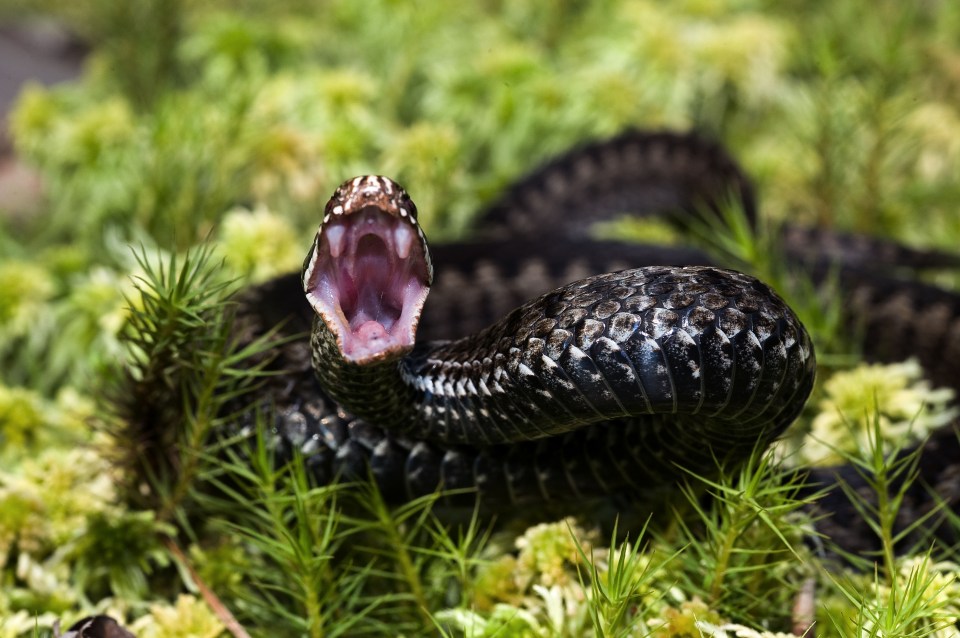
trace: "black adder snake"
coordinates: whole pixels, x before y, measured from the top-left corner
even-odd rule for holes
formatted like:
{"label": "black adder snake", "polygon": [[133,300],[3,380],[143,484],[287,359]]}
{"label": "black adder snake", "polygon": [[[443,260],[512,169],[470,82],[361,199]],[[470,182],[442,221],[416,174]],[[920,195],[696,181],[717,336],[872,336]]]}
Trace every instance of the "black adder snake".
{"label": "black adder snake", "polygon": [[[402,501],[443,489],[471,488],[492,509],[616,494],[639,495],[673,485],[685,469],[706,473],[718,463],[736,463],[780,435],[799,413],[812,387],[815,364],[810,338],[790,309],[764,284],[748,276],[718,268],[708,256],[694,249],[657,247],[588,238],[591,225],[618,214],[661,215],[680,226],[719,209],[730,195],[753,220],[756,208],[750,183],[723,148],[696,135],[636,132],[574,150],[523,179],[478,217],[478,230],[471,242],[427,247],[409,196],[391,180],[370,175],[345,182],[332,197],[302,272],[259,285],[244,296],[241,316],[247,333],[258,334],[282,321],[287,334],[312,330],[312,337],[276,348],[273,366],[286,374],[268,392],[275,414],[272,442],[282,459],[298,448],[318,482],[372,474],[388,500]],[[898,276],[900,270],[957,265],[954,255],[910,250],[890,242],[789,227],[783,234],[783,258],[800,264],[815,278],[837,272],[851,321],[862,326],[868,357],[895,360],[915,355],[935,381],[958,386],[954,354],[960,353],[960,296]],[[930,440],[917,490],[933,485],[950,502],[958,491],[949,469],[960,457],[953,429],[945,429]],[[919,490],[903,509],[905,518],[932,505],[930,494]],[[844,523],[849,536],[857,526]]]}

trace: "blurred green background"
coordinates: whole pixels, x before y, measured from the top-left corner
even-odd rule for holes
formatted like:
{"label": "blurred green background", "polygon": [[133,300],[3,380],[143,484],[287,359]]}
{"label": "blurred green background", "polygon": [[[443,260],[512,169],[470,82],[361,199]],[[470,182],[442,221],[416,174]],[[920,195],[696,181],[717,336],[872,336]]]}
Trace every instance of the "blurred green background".
{"label": "blurred green background", "polygon": [[[99,524],[122,539],[139,538],[156,523],[117,508],[105,458],[88,447],[99,394],[112,382],[126,355],[120,340],[136,278],[144,273],[130,246],[162,258],[208,241],[223,258],[227,275],[251,282],[300,266],[325,198],[345,177],[371,172],[394,176],[413,194],[432,240],[467,236],[472,214],[539,162],[578,143],[635,128],[697,129],[726,143],[758,184],[763,215],[889,236],[910,244],[954,249],[960,242],[960,5],[952,1],[845,0],[483,1],[471,3],[336,0],[316,1],[99,0],[0,2],[0,22],[10,26],[43,17],[65,27],[89,49],[78,79],[51,87],[31,82],[21,92],[8,116],[0,195],[0,520],[0,616],[19,614],[21,631],[29,631],[31,615],[71,613],[99,603],[80,592],[93,581],[111,580],[103,591],[117,594],[115,583],[94,565],[105,549],[79,541]],[[129,560],[163,563],[162,550],[147,543]],[[131,582],[127,591],[143,595],[145,583]],[[67,52],[65,65],[77,65],[78,53]],[[20,635],[0,622],[0,636]]]}

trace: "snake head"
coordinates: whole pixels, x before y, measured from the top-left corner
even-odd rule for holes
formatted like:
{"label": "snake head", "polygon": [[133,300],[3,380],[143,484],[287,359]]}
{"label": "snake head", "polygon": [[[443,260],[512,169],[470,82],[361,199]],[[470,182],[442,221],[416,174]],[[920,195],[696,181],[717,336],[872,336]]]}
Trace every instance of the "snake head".
{"label": "snake head", "polygon": [[360,364],[402,357],[413,348],[420,314],[432,281],[433,272],[425,238],[416,220],[416,207],[403,189],[390,179],[379,176],[362,176],[343,182],[326,205],[323,219],[304,264],[302,282],[308,302],[335,338],[341,355],[347,361]]}

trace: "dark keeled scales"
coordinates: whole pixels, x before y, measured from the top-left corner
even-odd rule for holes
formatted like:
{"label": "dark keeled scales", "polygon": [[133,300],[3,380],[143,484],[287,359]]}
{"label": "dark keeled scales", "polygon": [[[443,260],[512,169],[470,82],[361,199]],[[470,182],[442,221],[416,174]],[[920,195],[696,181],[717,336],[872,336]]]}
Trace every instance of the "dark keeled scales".
{"label": "dark keeled scales", "polygon": [[[417,438],[490,445],[550,436],[597,421],[661,413],[692,415],[710,425],[704,429],[735,438],[737,430],[751,430],[754,441],[778,435],[799,411],[812,383],[813,355],[807,334],[788,308],[770,290],[752,278],[712,268],[649,268],[597,276],[565,287],[524,306],[476,338],[414,352],[407,369],[419,394],[420,418],[411,418],[408,434]],[[771,405],[783,415],[771,414]]]}
{"label": "dark keeled scales", "polygon": [[[421,324],[420,338],[465,335],[503,316],[505,310],[571,279],[640,264],[712,264],[713,260],[697,251],[586,239],[583,230],[594,222],[624,212],[646,215],[680,211],[669,218],[682,223],[685,216],[718,207],[729,190],[752,217],[755,206],[749,183],[721,147],[691,135],[633,133],[575,151],[551,163],[507,191],[505,197],[480,216],[476,239],[468,243],[435,247],[436,281]],[[642,493],[672,478],[674,467],[658,450],[687,456],[706,467],[725,446],[742,446],[734,429],[720,437],[705,436],[698,419],[650,418],[632,422],[621,419],[541,440],[489,446],[445,445],[386,432],[343,411],[318,389],[307,364],[308,346],[303,342],[285,347],[276,364],[292,370],[269,395],[282,410],[276,424],[274,445],[282,452],[301,448],[316,478],[324,483],[338,475],[363,476],[369,467],[388,497],[395,502],[432,491],[435,486],[478,488],[490,503],[504,505],[543,500],[571,502],[581,496],[622,492]],[[955,264],[955,256],[906,250],[867,238],[787,229],[783,257],[802,263],[813,277],[837,278],[852,302],[845,307],[851,329],[858,325],[873,337],[866,344],[868,355],[899,358],[914,353],[942,381],[956,383],[959,343],[957,295],[886,275],[882,270]],[[249,320],[269,327],[288,312],[297,317],[287,331],[308,330],[310,310],[304,303],[295,277],[277,279],[252,292]],[[583,335],[623,330],[608,319],[589,319],[579,329]],[[824,255],[850,258],[839,270],[826,263]],[[955,437],[938,437],[941,458],[945,441],[955,443]],[[541,224],[543,214],[556,214],[548,226]],[[606,312],[601,299],[591,312]],[[537,373],[536,360],[524,364]],[[598,347],[591,358],[603,357]],[[588,321],[603,323],[602,331]]]}

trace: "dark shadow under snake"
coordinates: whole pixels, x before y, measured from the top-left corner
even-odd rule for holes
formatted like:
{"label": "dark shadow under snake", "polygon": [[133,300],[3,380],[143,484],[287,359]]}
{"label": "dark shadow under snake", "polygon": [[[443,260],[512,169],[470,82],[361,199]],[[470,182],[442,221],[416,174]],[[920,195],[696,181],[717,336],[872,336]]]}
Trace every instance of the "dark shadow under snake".
{"label": "dark shadow under snake", "polygon": [[[576,403],[561,385],[544,383],[543,350],[520,360],[531,343],[581,345],[592,320],[600,334],[610,336],[616,312],[636,318],[630,329],[642,330],[646,310],[638,299],[658,298],[652,312],[675,311],[687,328],[691,310],[713,302],[672,303],[719,272],[715,259],[695,249],[590,239],[590,226],[617,215],[660,216],[682,229],[720,212],[730,199],[754,222],[757,214],[752,185],[722,147],[694,134],[633,132],[571,151],[520,180],[477,218],[477,231],[469,242],[431,246],[430,253],[436,274],[416,335],[419,344],[477,333],[500,319],[500,326],[483,333],[487,342],[506,339],[504,330],[523,330],[523,322],[543,320],[512,311],[526,301],[569,282],[637,266],[671,266],[643,270],[618,297],[616,310],[604,314],[596,308],[605,300],[590,298],[587,311],[601,313],[600,320],[580,315],[562,325],[571,293],[553,297],[553,322],[537,331],[528,327],[513,369],[529,371],[534,390],[547,395],[544,410],[557,412],[565,425]],[[397,375],[361,372],[343,389],[330,380],[341,376],[343,366],[317,362],[325,390],[313,375],[310,345],[305,338],[276,348],[271,365],[284,374],[270,382],[263,397],[275,412],[270,442],[282,460],[298,449],[317,482],[372,474],[387,500],[398,502],[443,489],[469,488],[488,509],[501,510],[545,502],[571,503],[612,492],[641,496],[672,489],[679,475],[678,459],[697,469],[726,459],[736,462],[758,442],[761,446],[780,435],[802,406],[813,382],[813,356],[804,354],[806,335],[787,309],[776,306],[773,334],[760,315],[749,319],[769,360],[774,347],[783,349],[783,366],[795,369],[796,381],[771,401],[784,408],[778,418],[759,428],[739,427],[750,415],[733,417],[726,439],[698,426],[698,410],[709,401],[702,391],[679,428],[670,416],[629,420],[533,435],[482,441],[457,433],[463,419],[485,411],[512,424],[529,420],[524,408],[475,399],[469,408],[438,405],[439,388],[418,386],[430,405],[394,418],[388,410],[411,397],[391,398],[386,409],[377,406],[378,384]],[[787,227],[779,237],[783,259],[816,280],[836,278],[850,325],[862,332],[865,356],[882,362],[917,357],[932,381],[960,390],[960,295],[915,281],[911,273],[921,269],[957,267],[960,256],[908,249],[892,242],[824,230]],[[956,423],[935,433],[925,445],[918,478],[901,508],[901,529],[944,499],[951,510],[960,507],[960,450]],[[309,333],[314,311],[305,299],[300,276],[291,274],[255,287],[243,294],[239,326],[246,339],[282,324],[282,334]],[[874,536],[836,487],[818,505],[833,515],[820,523],[821,530],[850,552],[875,548]],[[418,344],[404,374],[423,374],[428,362],[466,356],[458,371],[497,357],[472,345],[430,351]],[[574,379],[586,367],[600,374],[618,410],[626,403],[612,386],[619,382],[612,365],[592,360],[569,363],[563,378],[589,388],[589,375]],[[810,483],[834,485],[838,474],[859,488],[864,481],[847,467],[813,470]],[[754,303],[751,293],[732,292],[717,303],[715,315]],[[447,394],[481,396],[472,378],[448,377]],[[685,350],[704,361],[711,342],[705,331]],[[419,425],[424,413],[434,420],[442,410],[458,411],[441,419],[441,433]],[[377,241],[358,235],[352,250],[365,258]],[[677,380],[666,395],[674,401],[665,411],[677,413],[683,383]],[[677,285],[674,265],[695,266],[692,277]],[[763,296],[762,307],[777,303],[775,295],[747,280]],[[954,543],[953,529],[945,524],[938,533]],[[756,351],[756,345],[725,345],[739,352]],[[581,392],[595,413],[601,401]],[[483,373],[488,381],[497,375],[496,362]],[[712,387],[707,379],[693,375],[703,390]],[[332,346],[315,335],[314,349]],[[608,291],[625,284],[616,280],[604,288]],[[309,264],[304,279],[317,279]],[[653,356],[637,347],[638,358]]]}

